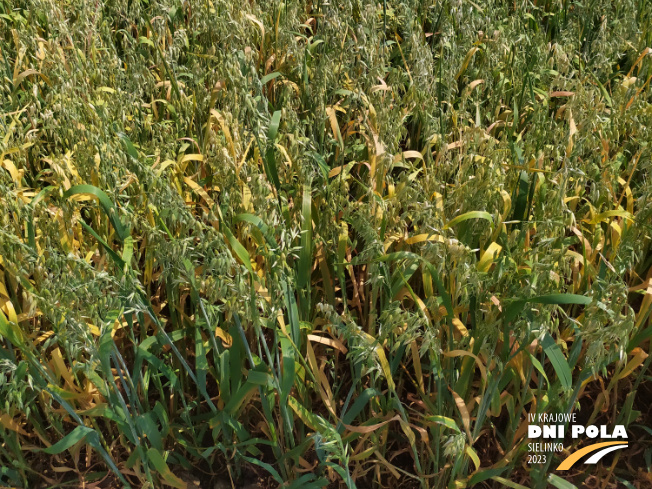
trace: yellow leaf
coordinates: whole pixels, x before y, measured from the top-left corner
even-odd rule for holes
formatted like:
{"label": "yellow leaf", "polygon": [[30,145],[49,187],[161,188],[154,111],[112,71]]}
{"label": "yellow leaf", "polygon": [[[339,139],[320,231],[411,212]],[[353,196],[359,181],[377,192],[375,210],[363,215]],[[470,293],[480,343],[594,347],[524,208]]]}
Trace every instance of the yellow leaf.
{"label": "yellow leaf", "polygon": [[437,242],[445,243],[446,241],[444,237],[440,235],[430,234],[419,234],[408,238],[405,242],[408,244],[414,244],[426,241]]}
{"label": "yellow leaf", "polygon": [[178,164],[182,172],[183,171],[184,171],[188,162],[193,161],[197,161],[201,162],[204,161],[204,156],[200,154],[183,154],[185,155],[180,155],[178,159]]}
{"label": "yellow leaf", "polygon": [[488,272],[491,266],[495,260],[502,250],[502,246],[498,245],[496,242],[492,242],[483,253],[477,265],[478,270],[481,272]]}
{"label": "yellow leaf", "polygon": [[469,444],[472,444],[472,437],[470,429],[470,415],[467,409],[463,399],[453,390],[449,388],[452,394],[456,404],[462,418],[463,425],[468,438]]}
{"label": "yellow leaf", "polygon": [[286,162],[288,166],[292,167],[292,161],[285,147],[277,143],[276,142],[275,147],[282,153],[285,158]]}
{"label": "yellow leaf", "polygon": [[[166,168],[170,167],[168,166],[176,165],[176,161],[169,159],[164,161],[163,161],[159,167],[155,170],[156,175],[160,177]],[[153,165],[152,168],[153,170],[156,165]]]}
{"label": "yellow leaf", "polygon": [[62,357],[60,349],[57,346],[51,353],[52,360],[55,373],[63,378],[66,383],[73,389],[77,390],[75,383],[70,371],[67,367]]}
{"label": "yellow leaf", "polygon": [[393,465],[389,462],[382,456],[378,450],[374,452],[379,461],[388,468],[388,470],[392,473],[394,477],[398,480],[400,479],[400,474],[396,469],[394,465]]}
{"label": "yellow leaf", "polygon": [[435,205],[438,211],[442,214],[443,214],[444,210],[443,201],[443,197],[440,193],[436,192],[434,192],[431,197],[431,200],[434,196],[435,200]]}
{"label": "yellow leaf", "polygon": [[313,334],[308,334],[307,336],[308,340],[314,342],[323,344],[331,347],[338,350],[344,354],[348,353],[348,349],[338,340],[332,338],[320,336]]}
{"label": "yellow leaf", "polygon": [[7,299],[0,299],[0,307],[12,323],[18,324],[18,318],[13,305],[11,301]]}
{"label": "yellow leaf", "polygon": [[484,365],[481,360],[477,356],[470,352],[465,350],[453,350],[445,353],[444,352],[444,356],[449,357],[458,357],[463,356],[470,357],[474,359],[480,371],[482,379],[486,382],[487,378],[486,369]]}
{"label": "yellow leaf", "polygon": [[469,445],[468,444],[465,448],[465,453],[470,457],[473,462],[475,466],[476,470],[479,470],[481,465],[480,460],[475,450]]}
{"label": "yellow leaf", "polygon": [[469,51],[464,59],[459,71],[456,75],[455,79],[459,79],[461,75],[465,72],[470,62],[474,55],[479,49],[476,45],[469,50]]}
{"label": "yellow leaf", "polygon": [[410,446],[414,446],[416,442],[416,438],[409,424],[399,418],[399,422],[402,429],[405,434],[410,445]]}
{"label": "yellow leaf", "polygon": [[422,369],[418,346],[414,340],[410,345],[415,374],[417,382],[418,387],[421,392],[425,392],[423,377]]}
{"label": "yellow leaf", "polygon": [[394,156],[393,162],[396,163],[400,162],[403,159],[415,158],[418,159],[423,159],[423,155],[418,151],[410,150],[412,151],[407,151],[398,154]]}
{"label": "yellow leaf", "polygon": [[375,349],[377,355],[390,390],[395,390],[395,384],[391,373],[391,369],[386,356],[383,348],[381,345],[377,345]]}
{"label": "yellow leaf", "polygon": [[400,420],[400,415],[396,415],[389,419],[377,424],[370,425],[354,426],[344,424],[345,428],[349,431],[357,433],[364,434],[372,432],[384,426],[390,422]]}
{"label": "yellow leaf", "polygon": [[584,259],[583,255],[571,250],[567,250],[565,254],[567,256],[574,258],[575,261],[584,264]]}
{"label": "yellow leaf", "polygon": [[[391,373],[391,369],[383,348],[379,343],[375,347],[375,351],[387,382],[390,390],[395,390],[395,384]],[[369,344],[374,344],[377,340],[373,337],[367,333],[363,332],[362,333],[367,340]]]}
{"label": "yellow leaf", "polygon": [[624,190],[627,202],[627,211],[632,214],[633,214],[633,195],[630,187],[624,179],[619,177],[618,180],[619,183],[624,186]]}
{"label": "yellow leaf", "polygon": [[252,195],[251,191],[247,185],[243,183],[242,194],[242,204],[244,208],[247,212],[253,212],[254,208],[252,202]]}
{"label": "yellow leaf", "polygon": [[318,432],[320,428],[316,419],[314,419],[314,415],[306,410],[294,397],[290,396],[288,398],[288,404],[303,423],[314,430]]}
{"label": "yellow leaf", "polygon": [[459,140],[452,143],[450,143],[447,145],[447,149],[450,150],[460,148],[463,144],[464,143],[460,140]]}
{"label": "yellow leaf", "polygon": [[213,209],[215,207],[215,203],[205,190],[198,184],[188,177],[184,177],[184,182],[196,192],[196,193],[202,197],[209,206],[210,209]]}
{"label": "yellow leaf", "polygon": [[11,417],[6,413],[0,415],[0,422],[5,428],[20,434],[24,436],[32,436],[27,432]]}
{"label": "yellow leaf", "polygon": [[328,115],[332,131],[338,142],[341,150],[343,150],[344,146],[342,136],[340,131],[339,126],[335,112],[335,111],[331,106],[326,109],[327,116]]}
{"label": "yellow leaf", "polygon": [[6,158],[2,163],[2,165],[10,174],[13,180],[17,187],[21,186],[20,182],[23,176],[25,170],[18,170],[12,161]]}
{"label": "yellow leaf", "polygon": [[652,280],[648,280],[646,292],[638,312],[636,321],[635,328],[641,327],[643,322],[647,317],[647,311],[650,307],[652,303]]}
{"label": "yellow leaf", "polygon": [[631,352],[634,354],[633,358],[629,361],[625,367],[622,372],[617,375],[614,380],[620,380],[625,378],[631,374],[634,370],[644,362],[648,355],[645,351],[638,347]]}
{"label": "yellow leaf", "polygon": [[476,87],[479,85],[484,83],[485,82],[484,79],[479,79],[471,82],[468,86],[468,90],[471,91]]}
{"label": "yellow leaf", "polygon": [[506,220],[509,213],[511,209],[512,204],[511,197],[505,190],[501,190],[501,195],[503,199],[503,211],[500,217],[504,220]]}
{"label": "yellow leaf", "polygon": [[224,134],[228,144],[229,148],[229,152],[232,157],[235,157],[235,149],[234,142],[228,127],[222,115],[215,109],[210,110],[211,117],[215,119],[219,124]]}
{"label": "yellow leaf", "polygon": [[215,335],[221,339],[224,347],[227,348],[231,347],[233,341],[231,335],[218,326],[216,326],[215,331]]}
{"label": "yellow leaf", "polygon": [[632,214],[622,209],[618,209],[614,210],[610,210],[599,214],[594,217],[590,220],[582,220],[587,223],[594,225],[607,220],[613,217],[622,217],[629,220],[633,220]]}
{"label": "yellow leaf", "polygon": [[612,250],[617,250],[621,237],[622,231],[620,226],[614,221],[610,222],[611,234],[611,242]]}
{"label": "yellow leaf", "polygon": [[319,368],[314,351],[309,340],[306,344],[307,350],[308,362],[315,378],[318,379],[319,391],[322,400],[328,411],[336,418],[337,418],[333,400],[333,396],[328,379],[326,377],[325,373]]}
{"label": "yellow leaf", "polygon": [[462,321],[457,318],[453,318],[452,323],[453,321],[453,324],[462,336],[466,337],[469,336],[469,333]]}
{"label": "yellow leaf", "polygon": [[92,334],[99,337],[101,334],[101,333],[100,329],[96,326],[90,323],[87,323],[89,330]]}

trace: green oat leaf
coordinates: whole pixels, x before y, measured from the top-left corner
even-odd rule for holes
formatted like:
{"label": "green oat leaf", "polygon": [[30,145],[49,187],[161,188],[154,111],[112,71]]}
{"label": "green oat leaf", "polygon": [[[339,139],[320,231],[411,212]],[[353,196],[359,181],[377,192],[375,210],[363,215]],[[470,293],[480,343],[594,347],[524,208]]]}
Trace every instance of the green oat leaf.
{"label": "green oat leaf", "polygon": [[106,194],[100,189],[92,185],[84,184],[73,186],[64,193],[63,197],[68,198],[80,194],[86,194],[94,197],[99,201],[100,205],[108,217],[116,232],[120,241],[123,241],[129,234],[128,230],[124,227],[117,214],[117,210],[112,202]]}
{"label": "green oat leaf", "polygon": [[92,429],[85,426],[77,426],[67,435],[62,439],[53,445],[43,450],[43,452],[53,455],[61,453],[79,442],[87,440],[87,438],[93,435],[97,438],[97,433]]}
{"label": "green oat leaf", "polygon": [[488,221],[493,224],[493,217],[490,213],[483,211],[470,211],[455,217],[447,223],[444,227],[444,229],[448,229],[457,224],[471,219],[483,219]]}
{"label": "green oat leaf", "polygon": [[278,110],[273,113],[267,135],[267,149],[265,155],[265,168],[268,178],[273,184],[279,192],[281,188],[276,161],[275,152],[275,140],[279,130],[281,115],[281,111]]}
{"label": "green oat leaf", "polygon": [[558,489],[578,489],[575,485],[569,482],[554,474],[549,474],[548,478],[548,482]]}
{"label": "green oat leaf", "polygon": [[561,350],[552,337],[547,332],[542,341],[542,345],[544,352],[551,362],[556,373],[562,385],[566,389],[570,389],[572,385],[572,373],[568,364]]}

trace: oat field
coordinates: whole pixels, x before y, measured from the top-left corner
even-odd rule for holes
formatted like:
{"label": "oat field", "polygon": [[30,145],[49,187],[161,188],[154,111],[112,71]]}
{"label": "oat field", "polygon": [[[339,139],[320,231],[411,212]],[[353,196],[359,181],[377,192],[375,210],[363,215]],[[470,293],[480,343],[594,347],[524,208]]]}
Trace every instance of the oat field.
{"label": "oat field", "polygon": [[[0,486],[35,488],[215,488],[644,489],[652,487],[652,382],[649,351],[652,334],[652,2],[645,0],[492,0],[267,0],[0,0]],[[562,459],[598,439],[565,437],[562,450],[542,450],[534,458],[527,433],[532,416],[573,414],[581,425],[625,426],[629,445],[596,463],[556,471]]]}

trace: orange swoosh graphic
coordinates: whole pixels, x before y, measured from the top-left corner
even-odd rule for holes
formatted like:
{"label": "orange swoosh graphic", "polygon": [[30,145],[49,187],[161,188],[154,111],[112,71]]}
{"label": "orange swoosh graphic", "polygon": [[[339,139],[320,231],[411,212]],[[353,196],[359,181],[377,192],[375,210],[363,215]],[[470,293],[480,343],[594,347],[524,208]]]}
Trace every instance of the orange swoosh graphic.
{"label": "orange swoosh graphic", "polygon": [[579,459],[588,454],[601,448],[614,445],[620,445],[627,444],[627,442],[619,441],[612,442],[604,442],[590,445],[579,450],[575,452],[564,460],[555,470],[567,470],[571,468]]}

